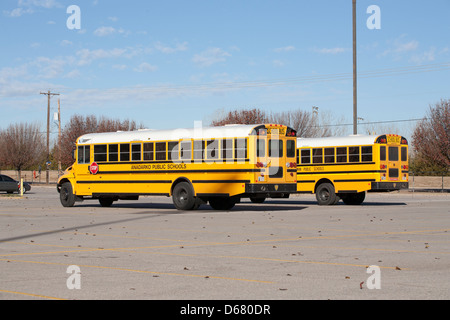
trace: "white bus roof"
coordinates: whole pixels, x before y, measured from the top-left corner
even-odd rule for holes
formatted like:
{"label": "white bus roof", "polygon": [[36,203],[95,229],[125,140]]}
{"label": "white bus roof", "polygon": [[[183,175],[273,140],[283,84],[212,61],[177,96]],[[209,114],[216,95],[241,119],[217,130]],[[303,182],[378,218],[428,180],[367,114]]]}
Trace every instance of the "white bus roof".
{"label": "white bus roof", "polygon": [[141,142],[167,140],[194,139],[227,138],[230,137],[245,137],[250,135],[255,127],[263,125],[262,123],[258,125],[228,125],[217,127],[210,127],[186,128],[166,130],[142,129],[134,131],[124,131],[101,133],[96,133],[86,134],[78,138],[78,144],[104,144],[108,143]]}
{"label": "white bus roof", "polygon": [[297,138],[297,148],[310,147],[316,147],[339,146],[365,145],[370,145],[374,144],[377,139],[380,135],[349,135],[351,136],[335,137],[309,138]]}

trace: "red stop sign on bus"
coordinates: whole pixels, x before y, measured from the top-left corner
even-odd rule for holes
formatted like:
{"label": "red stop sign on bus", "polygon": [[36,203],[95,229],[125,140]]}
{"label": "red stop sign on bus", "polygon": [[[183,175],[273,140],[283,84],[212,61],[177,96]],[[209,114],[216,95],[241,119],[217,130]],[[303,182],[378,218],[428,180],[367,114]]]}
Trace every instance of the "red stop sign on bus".
{"label": "red stop sign on bus", "polygon": [[95,162],[94,162],[90,165],[89,169],[90,173],[94,175],[98,173],[99,169],[99,167],[97,163]]}

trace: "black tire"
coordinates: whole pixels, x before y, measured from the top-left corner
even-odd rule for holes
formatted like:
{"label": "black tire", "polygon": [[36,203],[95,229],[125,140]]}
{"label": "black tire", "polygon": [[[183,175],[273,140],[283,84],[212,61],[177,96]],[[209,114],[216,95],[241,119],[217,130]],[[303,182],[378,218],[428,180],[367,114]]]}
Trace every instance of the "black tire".
{"label": "black tire", "polygon": [[316,198],[318,202],[319,205],[334,205],[339,200],[337,200],[334,186],[330,183],[322,183],[317,187],[316,192]]}
{"label": "black tire", "polygon": [[65,207],[73,207],[75,203],[76,198],[73,192],[72,186],[70,182],[66,182],[62,184],[60,191],[60,200],[61,204]]}
{"label": "black tire", "polygon": [[366,193],[364,192],[359,192],[361,193],[344,194],[346,195],[342,197],[343,202],[347,205],[360,205],[364,202]]}
{"label": "black tire", "polygon": [[230,210],[235,206],[236,202],[232,198],[228,197],[214,197],[209,199],[209,203],[212,208],[216,210]]}
{"label": "black tire", "polygon": [[99,198],[99,202],[102,207],[109,207],[113,204],[114,200],[113,198]]}
{"label": "black tire", "polygon": [[262,203],[267,199],[264,197],[250,197],[251,202],[254,203]]}
{"label": "black tire", "polygon": [[194,191],[191,185],[187,182],[181,182],[176,184],[173,190],[172,199],[173,197],[173,202],[175,206],[178,210],[193,210],[198,208],[196,200],[194,196]]}

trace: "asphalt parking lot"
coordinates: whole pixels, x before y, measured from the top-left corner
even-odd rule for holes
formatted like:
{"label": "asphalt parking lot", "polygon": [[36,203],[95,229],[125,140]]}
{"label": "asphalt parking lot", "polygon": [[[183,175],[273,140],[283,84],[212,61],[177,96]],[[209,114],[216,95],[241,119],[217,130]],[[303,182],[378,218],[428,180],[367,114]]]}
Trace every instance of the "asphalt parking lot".
{"label": "asphalt parking lot", "polygon": [[58,299],[77,300],[129,299],[164,300],[294,300],[313,299],[324,300],[371,299],[450,299],[450,194],[407,192],[384,194],[369,194],[363,206],[347,206],[341,203],[331,207],[318,207],[313,196],[303,195],[256,205],[246,201],[236,205],[231,211],[215,211],[205,204],[196,211],[182,212],[175,209],[169,197],[142,197],[139,201],[119,202],[109,208],[100,207],[97,201],[79,203],[73,208],[62,208],[55,187],[35,186],[23,198],[0,195],[0,300]]}

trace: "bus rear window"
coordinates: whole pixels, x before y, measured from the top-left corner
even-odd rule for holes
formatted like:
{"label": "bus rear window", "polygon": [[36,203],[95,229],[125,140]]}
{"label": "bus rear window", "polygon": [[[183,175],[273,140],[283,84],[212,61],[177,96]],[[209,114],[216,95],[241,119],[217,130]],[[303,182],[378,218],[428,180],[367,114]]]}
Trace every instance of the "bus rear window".
{"label": "bus rear window", "polygon": [[386,147],[384,146],[380,146],[380,160],[382,161],[386,161]]}
{"label": "bus rear window", "polygon": [[389,147],[388,151],[389,161],[397,161],[399,160],[398,147]]}
{"label": "bus rear window", "polygon": [[295,141],[291,140],[287,140],[286,143],[286,156],[289,157],[295,157],[296,155]]}
{"label": "bus rear window", "polygon": [[408,158],[408,154],[407,149],[406,147],[402,147],[401,150],[401,161],[406,162]]}

